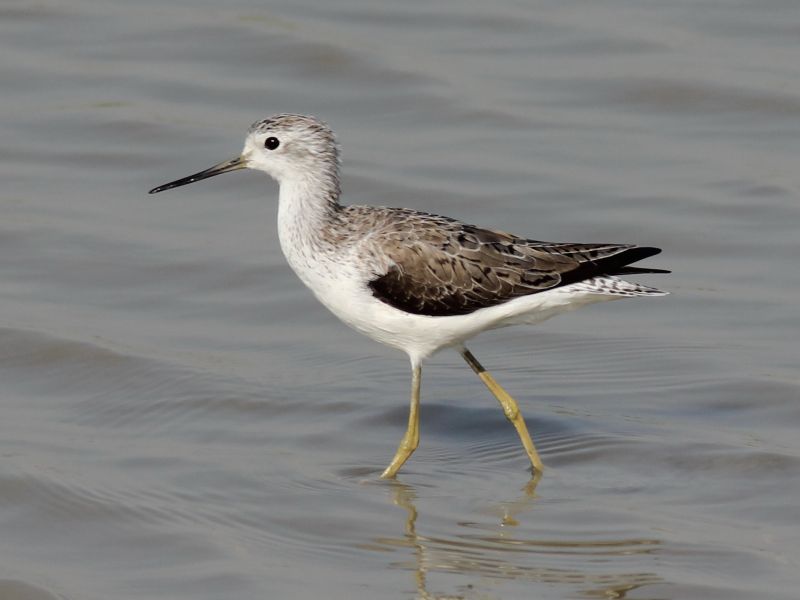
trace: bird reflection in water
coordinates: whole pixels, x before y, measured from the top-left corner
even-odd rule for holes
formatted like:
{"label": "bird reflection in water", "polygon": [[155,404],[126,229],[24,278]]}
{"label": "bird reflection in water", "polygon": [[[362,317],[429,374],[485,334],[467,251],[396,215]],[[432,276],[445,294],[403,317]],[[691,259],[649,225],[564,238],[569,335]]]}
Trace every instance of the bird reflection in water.
{"label": "bird reflection in water", "polygon": [[[597,571],[597,559],[603,555],[607,559],[655,553],[661,545],[660,540],[650,539],[586,540],[562,539],[520,539],[516,530],[523,514],[533,509],[537,498],[535,491],[541,475],[537,474],[526,485],[515,500],[498,503],[493,511],[499,517],[495,525],[481,526],[487,533],[476,536],[471,530],[479,526],[474,523],[458,523],[458,527],[468,530],[449,537],[427,537],[417,530],[418,509],[416,505],[417,493],[415,487],[396,481],[388,482],[391,502],[407,511],[403,537],[384,537],[373,540],[380,547],[411,549],[411,560],[391,563],[390,567],[414,571],[418,600],[467,600],[471,598],[491,598],[491,590],[485,589],[491,580],[521,580],[535,583],[568,585],[585,598],[624,598],[633,590],[664,581],[654,573],[602,573]],[[429,589],[429,573],[462,574],[473,580],[459,585],[457,593],[438,593]],[[537,556],[550,566],[525,565],[523,560]],[[593,563],[591,570],[576,568],[575,561],[582,558]]]}

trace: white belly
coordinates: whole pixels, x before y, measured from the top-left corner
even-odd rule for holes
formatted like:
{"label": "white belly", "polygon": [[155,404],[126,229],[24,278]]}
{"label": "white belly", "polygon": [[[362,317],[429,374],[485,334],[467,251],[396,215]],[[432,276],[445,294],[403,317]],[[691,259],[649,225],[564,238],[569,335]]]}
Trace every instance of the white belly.
{"label": "white belly", "polygon": [[337,256],[337,261],[323,254],[310,255],[294,251],[287,255],[287,260],[303,282],[311,289],[320,302],[350,327],[383,344],[404,351],[414,360],[422,360],[447,347],[459,346],[482,331],[517,324],[536,324],[560,313],[594,302],[614,299],[614,297],[572,291],[569,286],[515,299],[498,306],[482,309],[466,315],[446,316],[431,316],[410,314],[392,307],[374,297],[364,274],[348,256]]}
{"label": "white belly", "polygon": [[355,251],[340,247],[326,247],[324,240],[312,239],[305,236],[297,220],[282,220],[279,212],[279,235],[282,249],[290,266],[304,283],[327,308],[346,324],[363,334],[383,344],[404,351],[414,360],[421,360],[446,347],[459,346],[482,331],[517,324],[535,324],[563,312],[591,303],[616,298],[573,288],[576,284],[515,299],[493,307],[481,309],[469,314],[452,316],[430,316],[410,314],[395,308],[374,297],[367,283],[375,276]]}

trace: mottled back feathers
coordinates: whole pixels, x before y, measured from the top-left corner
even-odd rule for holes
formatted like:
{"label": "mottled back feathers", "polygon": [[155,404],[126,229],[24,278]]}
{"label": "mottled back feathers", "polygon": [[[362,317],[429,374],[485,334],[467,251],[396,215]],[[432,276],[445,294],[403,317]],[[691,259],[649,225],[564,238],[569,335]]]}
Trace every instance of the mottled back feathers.
{"label": "mottled back feathers", "polygon": [[557,244],[524,239],[504,232],[479,228],[452,219],[406,209],[350,206],[342,208],[342,221],[354,224],[369,222],[368,234],[357,243],[358,253],[364,256],[381,256],[384,260],[374,265],[375,276],[368,284],[374,296],[387,304],[409,313],[434,316],[463,315],[514,299],[601,276],[629,273],[666,272],[659,270],[634,268],[626,265],[659,253],[661,249],[617,244]]}

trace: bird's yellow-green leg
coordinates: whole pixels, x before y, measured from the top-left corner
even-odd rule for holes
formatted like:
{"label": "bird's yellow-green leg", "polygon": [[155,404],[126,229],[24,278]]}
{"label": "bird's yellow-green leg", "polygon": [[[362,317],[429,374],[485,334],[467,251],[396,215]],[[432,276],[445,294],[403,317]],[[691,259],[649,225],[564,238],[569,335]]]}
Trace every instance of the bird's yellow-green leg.
{"label": "bird's yellow-green leg", "polygon": [[421,366],[418,364],[412,364],[412,387],[409,417],[407,430],[400,443],[397,451],[392,461],[382,474],[380,478],[394,478],[398,471],[411,455],[418,446],[419,442],[419,412],[421,377]]}
{"label": "bird's yellow-green leg", "polygon": [[461,353],[464,359],[501,404],[506,417],[514,426],[527,453],[535,472],[541,473],[544,468],[543,464],[536,450],[516,401],[500,386],[492,376],[478,361],[468,349],[462,348]]}

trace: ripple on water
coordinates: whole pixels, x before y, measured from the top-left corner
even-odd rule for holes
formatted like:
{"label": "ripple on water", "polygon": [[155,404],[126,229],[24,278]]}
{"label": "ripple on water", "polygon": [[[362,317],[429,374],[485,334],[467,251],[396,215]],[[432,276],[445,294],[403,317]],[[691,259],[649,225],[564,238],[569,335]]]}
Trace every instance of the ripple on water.
{"label": "ripple on water", "polygon": [[4,600],[70,600],[65,596],[54,593],[46,589],[27,582],[10,579],[0,579],[0,597]]}
{"label": "ripple on water", "polygon": [[[0,2],[0,50],[4,56],[0,156],[2,322],[0,341],[0,600],[319,598],[452,598],[794,600],[797,596],[798,401],[796,314],[798,81],[796,0],[713,2],[583,2],[418,3],[365,0],[230,2],[222,9],[198,10],[198,2],[17,2]],[[294,278],[279,251],[274,225],[277,188],[254,174],[215,180],[155,200],[146,190],[236,152],[240,127],[280,109],[316,113],[333,123],[345,148],[345,201],[414,207],[545,239],[652,243],[665,249],[652,266],[675,269],[673,275],[646,280],[675,293],[662,301],[596,306],[534,329],[511,328],[476,339],[475,353],[519,402],[548,471],[532,483],[524,451],[493,398],[456,356],[430,362],[423,383],[421,446],[394,483],[377,480],[407,425],[408,372],[406,361],[344,330]]]}

